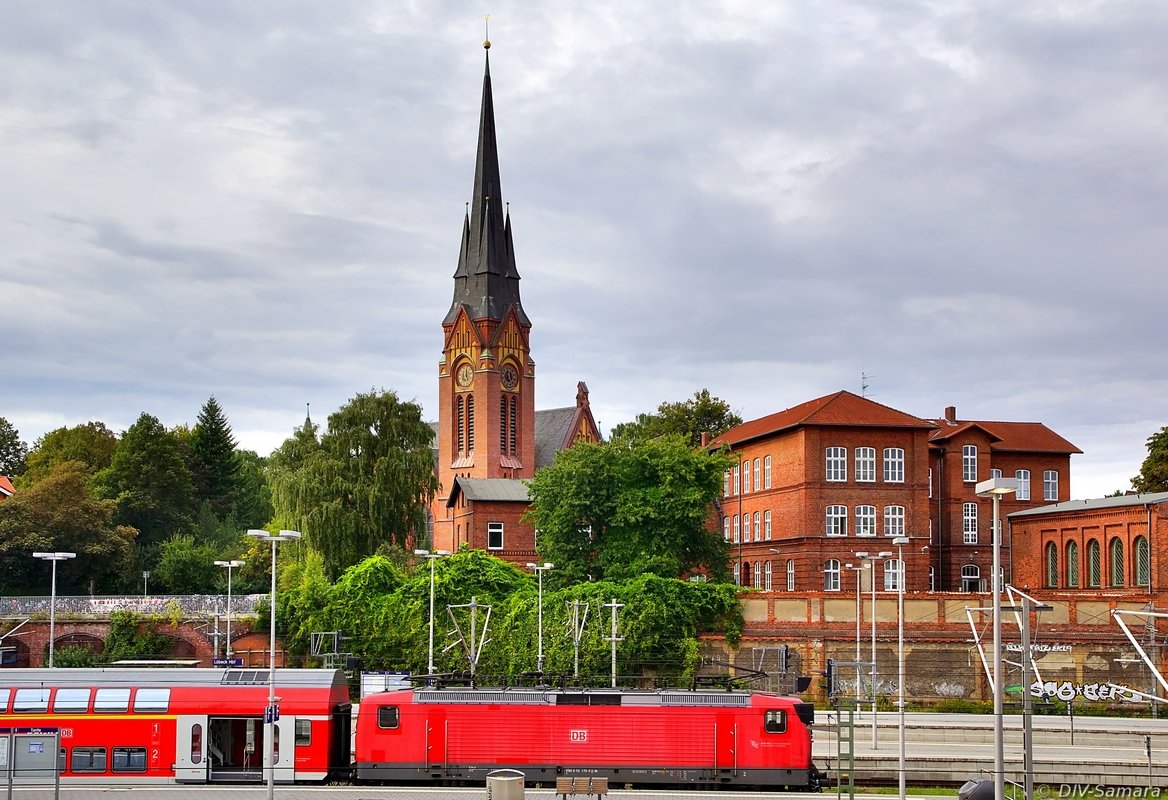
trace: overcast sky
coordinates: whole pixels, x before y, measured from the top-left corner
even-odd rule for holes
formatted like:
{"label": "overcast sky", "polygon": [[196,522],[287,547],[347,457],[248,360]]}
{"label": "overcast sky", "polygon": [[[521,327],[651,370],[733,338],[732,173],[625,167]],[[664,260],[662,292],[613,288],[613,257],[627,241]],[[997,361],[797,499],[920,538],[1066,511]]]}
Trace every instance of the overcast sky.
{"label": "overcast sky", "polygon": [[473,168],[483,68],[483,13],[490,13],[491,62],[504,197],[510,204],[524,306],[531,318],[539,409],[571,405],[583,379],[602,430],[706,387],[748,420],[845,388],[898,409],[928,418],[955,404],[960,418],[1043,422],[1085,451],[1071,460],[1074,497],[1096,497],[1128,486],[1146,454],[1145,439],[1168,422],[1165,340],[1168,234],[1168,3],[1127,1],[907,0],[808,2],[609,0],[496,1],[483,8],[450,0],[170,2],[8,0],[0,27],[0,410],[29,444],[52,428],[98,419],[120,433],[145,410],[167,425],[192,424],[209,395],[218,398],[241,445],[265,455],[303,421],[306,402],[319,423],[358,392],[390,388],[436,419],[437,365]]}

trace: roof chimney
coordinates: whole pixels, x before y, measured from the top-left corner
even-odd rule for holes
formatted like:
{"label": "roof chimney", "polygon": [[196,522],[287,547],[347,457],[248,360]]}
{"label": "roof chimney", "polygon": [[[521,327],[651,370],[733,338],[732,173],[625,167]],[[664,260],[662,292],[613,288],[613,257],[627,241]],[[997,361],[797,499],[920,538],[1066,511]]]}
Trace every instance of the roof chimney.
{"label": "roof chimney", "polygon": [[956,413],[956,406],[949,406],[945,408],[944,417],[946,421],[952,424],[955,424],[957,420]]}
{"label": "roof chimney", "polygon": [[708,447],[711,439],[709,432],[703,431],[700,435],[700,446],[704,448]]}

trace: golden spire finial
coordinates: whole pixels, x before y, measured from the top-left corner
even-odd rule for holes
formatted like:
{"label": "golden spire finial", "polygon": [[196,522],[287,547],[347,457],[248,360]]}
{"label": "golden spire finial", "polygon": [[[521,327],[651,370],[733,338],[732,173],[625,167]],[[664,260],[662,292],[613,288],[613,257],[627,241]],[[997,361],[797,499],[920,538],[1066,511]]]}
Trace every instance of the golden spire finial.
{"label": "golden spire finial", "polygon": [[483,44],[484,49],[490,50],[491,44],[489,37],[489,14],[486,15],[484,15],[484,20],[485,38]]}

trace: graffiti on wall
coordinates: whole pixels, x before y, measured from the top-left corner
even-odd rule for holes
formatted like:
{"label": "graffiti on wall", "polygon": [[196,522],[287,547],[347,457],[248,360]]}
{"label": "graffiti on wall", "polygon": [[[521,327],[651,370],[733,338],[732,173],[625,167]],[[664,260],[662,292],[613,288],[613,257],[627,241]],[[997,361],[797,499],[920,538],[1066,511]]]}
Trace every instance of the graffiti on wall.
{"label": "graffiti on wall", "polygon": [[1127,685],[1100,683],[1079,683],[1065,680],[1063,681],[1035,681],[1031,686],[1031,695],[1036,698],[1058,699],[1065,702],[1080,699],[1096,702],[1114,700],[1128,702],[1141,702],[1141,698]]}

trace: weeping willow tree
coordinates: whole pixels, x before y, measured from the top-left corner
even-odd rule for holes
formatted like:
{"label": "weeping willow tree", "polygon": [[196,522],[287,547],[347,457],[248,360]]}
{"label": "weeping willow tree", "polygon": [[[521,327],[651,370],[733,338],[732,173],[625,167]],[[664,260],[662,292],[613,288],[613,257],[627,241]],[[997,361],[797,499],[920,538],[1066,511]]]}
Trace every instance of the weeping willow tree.
{"label": "weeping willow tree", "polygon": [[308,422],[274,456],[270,476],[276,519],[301,531],[310,549],[321,556],[326,575],[332,579],[386,545],[404,546],[415,532],[424,531],[426,508],[437,490],[432,458],[433,429],[423,419],[420,405],[401,401],[391,390],[359,394],[328,418],[327,431],[318,439]]}

